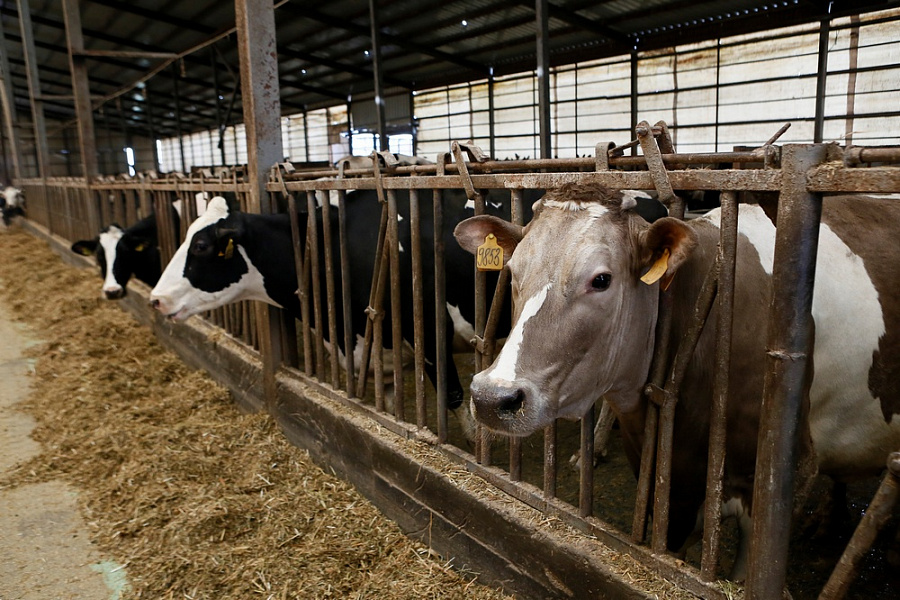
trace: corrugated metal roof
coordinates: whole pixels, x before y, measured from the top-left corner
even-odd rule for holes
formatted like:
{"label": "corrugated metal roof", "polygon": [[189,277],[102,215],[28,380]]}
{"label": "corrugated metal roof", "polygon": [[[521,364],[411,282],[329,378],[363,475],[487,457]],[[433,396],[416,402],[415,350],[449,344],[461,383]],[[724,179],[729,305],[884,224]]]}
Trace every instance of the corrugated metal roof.
{"label": "corrugated metal roof", "polygon": [[[185,132],[216,128],[235,96],[228,123],[241,121],[236,35],[222,35],[234,27],[234,4],[219,0],[169,1],[147,0],[81,0],[80,7],[86,49],[184,53],[203,44],[209,44],[168,66],[163,58],[90,57],[87,61],[92,95],[99,102],[107,98],[103,113],[108,125],[146,135],[152,123],[157,138],[175,134],[175,86],[177,82]],[[534,69],[535,65],[535,6],[533,1],[494,0],[383,0],[376,3],[382,41],[381,52],[385,85],[398,91],[415,90]],[[736,0],[724,2],[677,0],[551,0],[549,11],[551,62],[558,65],[692,42],[896,6],[900,3],[871,0],[826,2],[803,0]],[[290,0],[276,9],[282,107],[286,114],[372,96],[373,81],[368,0]],[[31,12],[46,118],[66,122],[74,118],[72,100],[53,97],[72,95],[62,7],[60,0],[31,0]],[[0,0],[0,9],[17,109],[22,117],[30,114],[18,14],[15,1]],[[220,96],[217,104],[215,78]]]}

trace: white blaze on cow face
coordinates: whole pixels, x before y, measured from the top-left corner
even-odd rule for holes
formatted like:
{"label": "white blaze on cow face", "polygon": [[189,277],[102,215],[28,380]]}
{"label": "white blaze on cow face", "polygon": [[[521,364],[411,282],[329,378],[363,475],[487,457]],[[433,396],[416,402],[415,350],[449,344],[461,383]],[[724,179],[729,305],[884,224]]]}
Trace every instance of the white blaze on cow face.
{"label": "white blaze on cow face", "polygon": [[[183,320],[196,314],[242,300],[257,300],[281,307],[266,292],[262,275],[252,263],[243,247],[236,243],[234,249],[235,254],[240,255],[247,270],[236,275],[233,283],[223,284],[221,288],[202,290],[185,274],[191,249],[197,235],[227,218],[230,213],[225,199],[218,196],[212,199],[203,215],[193,222],[187,232],[184,242],[178,249],[151,293],[151,304],[164,314],[176,320]],[[238,261],[230,262],[234,258],[199,267],[217,270],[233,269],[242,265]]]}
{"label": "white blaze on cow face", "polygon": [[493,365],[474,377],[471,389],[476,418],[492,430],[514,435],[527,435],[559,418],[578,418],[603,394],[623,397],[617,404],[617,410],[633,410],[648,371],[657,311],[657,287],[641,283],[636,239],[639,217],[613,206],[563,199],[546,201],[509,261],[516,317],[513,331]]}
{"label": "white blaze on cow face", "polygon": [[105,272],[103,273],[104,281],[102,289],[103,294],[109,298],[117,298],[122,296],[124,290],[123,285],[116,280],[114,273],[114,266],[116,262],[117,252],[117,246],[123,235],[123,230],[115,226],[111,226],[99,234],[99,245],[102,247],[105,258]]}

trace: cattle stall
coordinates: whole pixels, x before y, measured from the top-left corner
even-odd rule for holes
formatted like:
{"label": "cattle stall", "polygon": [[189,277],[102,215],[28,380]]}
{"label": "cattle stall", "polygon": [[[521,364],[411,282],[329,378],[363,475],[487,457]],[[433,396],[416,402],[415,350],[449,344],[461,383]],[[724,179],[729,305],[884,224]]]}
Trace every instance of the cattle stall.
{"label": "cattle stall", "polygon": [[[608,516],[602,497],[605,463],[592,464],[596,410],[590,410],[576,427],[561,421],[533,439],[500,439],[480,431],[468,441],[447,413],[447,329],[436,326],[434,348],[425,349],[424,313],[443,311],[448,286],[461,286],[460,281],[443,281],[445,244],[437,234],[429,247],[421,243],[422,231],[442,231],[447,195],[462,193],[478,213],[486,210],[485,199],[501,205],[510,219],[523,223],[533,190],[552,190],[566,183],[591,183],[618,189],[655,190],[674,215],[684,212],[682,197],[693,191],[721,191],[723,243],[718,277],[710,280],[693,334],[698,337],[712,302],[729,303],[728,248],[734,245],[737,202],[768,194],[778,195],[778,240],[798,262],[774,274],[774,304],[769,317],[785,324],[769,333],[768,347],[787,348],[788,364],[769,357],[766,403],[776,402],[783,412],[769,409],[759,465],[770,473],[770,484],[756,491],[758,505],[770,508],[751,541],[751,584],[763,598],[778,594],[787,576],[784,563],[753,558],[787,553],[794,469],[798,460],[791,449],[799,423],[802,381],[810,342],[804,335],[809,323],[784,313],[784,303],[809,294],[810,276],[798,266],[814,264],[815,244],[809,243],[809,228],[817,227],[816,207],[832,193],[900,193],[900,151],[892,148],[765,144],[757,148],[710,154],[675,154],[665,124],[641,124],[629,144],[599,143],[594,157],[564,159],[487,161],[477,148],[456,143],[432,165],[386,166],[372,169],[295,171],[286,163],[271,170],[266,188],[275,206],[292,216],[298,292],[308,319],[294,320],[276,310],[261,337],[257,308],[248,303],[214,310],[205,319],[247,348],[248,361],[275,363],[270,372],[260,365],[258,379],[272,378],[273,386],[230,382],[248,407],[270,410],[293,442],[310,449],[316,459],[340,471],[411,531],[421,530],[422,506],[426,506],[434,547],[442,552],[472,552],[461,562],[486,564],[486,581],[503,581],[512,593],[562,596],[618,587],[593,572],[578,573],[577,563],[548,559],[543,569],[512,583],[513,564],[540,565],[541,558],[507,546],[491,532],[501,517],[487,513],[461,514],[442,493],[440,479],[409,472],[402,459],[366,450],[354,426],[336,422],[315,402],[323,396],[380,428],[428,445],[460,468],[479,477],[514,500],[582,533],[585,544],[610,547],[697,596],[723,599],[729,591],[713,582],[723,577],[718,509],[707,510],[701,556],[685,563],[666,554],[667,476],[672,455],[671,428],[678,391],[678,366],[655,363],[647,391],[651,400],[647,430],[640,476],[623,515]],[[86,186],[75,180],[24,181],[22,186],[30,198],[46,197],[47,201],[29,203],[29,219],[41,232],[70,240],[117,219],[128,221],[157,210],[164,254],[170,257],[184,237],[189,217],[176,232],[159,206],[200,193],[230,194],[246,209],[247,182],[237,177],[191,178],[103,181]],[[348,279],[347,201],[352,190],[367,190],[382,216],[379,240],[371,249],[375,267],[368,313],[363,360],[375,364],[371,383],[351,352],[327,352],[328,340],[338,340],[337,319],[349,322],[353,281]],[[498,284],[479,274],[474,280],[474,333],[469,354],[456,354],[463,380],[490,364],[496,351],[495,335],[507,279],[501,272]],[[413,293],[413,332],[401,331],[400,255],[411,254]],[[384,371],[380,319],[390,304],[393,339],[410,339],[412,366],[406,366],[401,343],[392,346],[393,372]],[[717,507],[721,496],[721,463],[711,462],[706,506]],[[434,299],[421,294],[423,257],[434,264]],[[409,216],[411,247],[398,244],[398,210]],[[176,339],[181,334],[140,305],[132,308]],[[713,420],[712,448],[723,448],[724,425]],[[583,457],[575,477],[566,472],[573,447]],[[848,585],[854,569],[839,573],[829,589]],[[426,356],[434,356],[435,384],[428,383]],[[716,325],[720,342],[729,330],[726,318]],[[729,382],[717,379],[717,398],[723,399]],[[334,231],[317,221],[316,214],[339,224]],[[219,352],[215,346],[194,348],[194,355]],[[622,149],[640,146],[641,156],[625,156]],[[393,402],[386,400],[385,382],[394,384]],[[669,340],[690,349],[697,339]],[[585,581],[559,586],[558,581],[582,576]],[[320,244],[320,238],[337,234],[335,243]],[[408,198],[408,208],[398,208],[399,195]],[[724,460],[722,451],[713,449],[709,456]],[[353,345],[347,330],[343,348]]]}

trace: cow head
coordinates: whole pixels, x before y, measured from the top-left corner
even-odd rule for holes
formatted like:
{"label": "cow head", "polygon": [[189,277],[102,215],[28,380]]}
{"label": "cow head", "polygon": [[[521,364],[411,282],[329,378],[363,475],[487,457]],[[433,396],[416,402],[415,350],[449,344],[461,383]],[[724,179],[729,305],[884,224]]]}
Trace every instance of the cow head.
{"label": "cow head", "polygon": [[657,314],[658,285],[640,280],[647,272],[663,282],[669,281],[696,243],[696,234],[681,221],[665,217],[650,225],[634,212],[634,196],[595,186],[569,184],[547,195],[535,205],[535,218],[525,230],[491,216],[473,217],[459,224],[454,233],[461,246],[473,253],[493,233],[511,273],[515,325],[496,361],[473,379],[471,391],[475,417],[493,431],[521,436],[537,431],[559,417],[578,418],[604,393],[620,413],[636,410],[649,368]]}
{"label": "cow head", "polygon": [[249,259],[243,245],[247,235],[241,213],[231,208],[223,197],[217,196],[210,201],[204,213],[189,226],[184,243],[179,247],[151,293],[151,305],[167,316],[178,320],[240,300],[259,300],[278,305],[266,294],[262,276]]}
{"label": "cow head", "polygon": [[148,261],[158,264],[159,260],[155,241],[129,232],[114,224],[103,230],[96,239],[76,241],[70,249],[77,254],[88,256],[95,255],[103,278],[102,294],[108,299],[119,299],[125,296],[127,284],[134,273],[137,266]]}

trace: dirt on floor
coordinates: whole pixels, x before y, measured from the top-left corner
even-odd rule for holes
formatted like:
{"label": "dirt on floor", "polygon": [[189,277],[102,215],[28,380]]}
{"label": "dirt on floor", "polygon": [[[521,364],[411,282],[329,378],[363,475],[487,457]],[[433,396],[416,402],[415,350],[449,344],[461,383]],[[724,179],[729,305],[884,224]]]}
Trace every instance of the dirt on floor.
{"label": "dirt on floor", "polygon": [[[0,236],[0,301],[14,318],[28,324],[42,341],[27,351],[34,360],[33,393],[18,407],[36,420],[33,436],[41,451],[14,464],[0,475],[0,490],[14,492],[37,484],[48,495],[59,482],[73,487],[94,548],[123,566],[128,578],[123,598],[181,599],[314,598],[462,598],[491,599],[505,597],[499,591],[473,583],[473,574],[460,574],[427,547],[408,538],[350,486],[312,463],[305,452],[288,444],[267,414],[239,414],[227,391],[159,345],[153,335],[112,302],[101,299],[96,272],[68,267],[42,242],[15,228]],[[16,548],[0,548],[0,555],[9,556]]]}

